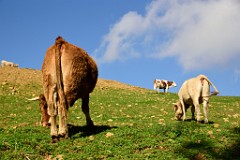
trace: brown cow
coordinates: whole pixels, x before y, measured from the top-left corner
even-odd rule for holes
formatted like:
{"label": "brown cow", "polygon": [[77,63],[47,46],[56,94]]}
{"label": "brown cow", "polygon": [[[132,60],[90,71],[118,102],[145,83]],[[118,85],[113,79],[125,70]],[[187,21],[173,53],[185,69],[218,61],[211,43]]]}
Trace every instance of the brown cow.
{"label": "brown cow", "polygon": [[[87,124],[89,127],[94,125],[89,113],[89,95],[95,87],[97,80],[98,75],[98,71],[97,66],[94,60],[82,49],[76,46],[69,43],[59,36],[56,40],[54,45],[53,45],[47,50],[42,67],[43,85],[44,95],[46,99],[48,107],[48,113],[50,116],[51,125],[50,129],[50,133],[53,142],[59,141],[59,138],[68,138],[67,117],[67,113],[68,107],[73,105],[77,99],[82,98],[82,110],[85,115]],[[59,116],[59,131],[57,128],[56,119],[57,113]]]}
{"label": "brown cow", "polygon": [[[208,123],[208,107],[209,97],[213,95],[217,95],[219,93],[217,89],[211,81],[204,75],[200,75],[198,76],[185,81],[180,89],[178,93],[179,99],[178,103],[174,103],[176,119],[180,120],[183,116],[183,120],[187,119],[186,118],[186,111],[191,105],[192,107],[192,119],[194,119],[194,113],[196,109],[197,115],[197,121],[200,121],[200,107],[199,105],[203,103],[203,109],[205,118],[203,122]],[[211,84],[215,91],[210,96],[210,86]]]}

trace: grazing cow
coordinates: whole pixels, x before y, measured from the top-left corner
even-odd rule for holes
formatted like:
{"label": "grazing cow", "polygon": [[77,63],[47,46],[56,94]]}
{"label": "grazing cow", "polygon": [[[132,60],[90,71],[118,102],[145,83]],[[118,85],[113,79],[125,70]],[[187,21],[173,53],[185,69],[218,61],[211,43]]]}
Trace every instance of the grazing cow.
{"label": "grazing cow", "polygon": [[5,60],[2,60],[1,63],[2,68],[3,67],[7,66],[12,67],[18,67],[20,65],[16,64],[12,63],[14,62],[9,62]]}
{"label": "grazing cow", "polygon": [[[154,82],[154,90],[160,91],[160,89],[163,89],[164,90],[164,94],[165,93],[167,93],[169,88],[174,87],[176,87],[177,86],[175,82],[173,81],[169,81],[165,80],[155,79]],[[165,89],[167,91],[165,92]]]}
{"label": "grazing cow", "polygon": [[49,125],[50,124],[49,119],[50,121],[50,117],[47,111],[48,108],[46,100],[43,94],[40,95],[40,96],[30,99],[27,100],[33,101],[38,100],[40,101],[39,105],[41,112],[42,116],[41,114],[41,120],[40,124],[45,127]]}
{"label": "grazing cow", "polygon": [[[43,85],[44,95],[46,99],[48,107],[48,113],[50,117],[51,126],[50,129],[50,134],[52,138],[52,142],[55,142],[62,138],[68,138],[67,117],[67,112],[68,108],[74,104],[77,99],[82,98],[82,110],[85,115],[87,124],[89,126],[94,126],[89,113],[89,95],[95,87],[97,81],[98,75],[98,71],[97,66],[94,60],[82,49],[76,46],[69,43],[59,36],[56,40],[54,45],[53,45],[47,50],[42,67]],[[58,113],[59,117],[59,130],[57,130],[56,117]]]}
{"label": "grazing cow", "polygon": [[[179,99],[178,103],[174,103],[175,111],[175,116],[177,120],[181,119],[182,117],[183,121],[186,119],[186,110],[191,106],[193,107],[191,108],[192,114],[192,119],[195,119],[194,115],[195,109],[197,113],[197,120],[199,123],[200,119],[200,107],[199,105],[203,103],[203,110],[205,118],[204,117],[204,122],[208,124],[208,107],[209,97],[213,95],[217,95],[219,93],[217,89],[211,81],[204,75],[200,75],[198,76],[185,81],[180,89],[178,93]],[[211,95],[210,92],[210,86],[211,84],[215,91]]]}

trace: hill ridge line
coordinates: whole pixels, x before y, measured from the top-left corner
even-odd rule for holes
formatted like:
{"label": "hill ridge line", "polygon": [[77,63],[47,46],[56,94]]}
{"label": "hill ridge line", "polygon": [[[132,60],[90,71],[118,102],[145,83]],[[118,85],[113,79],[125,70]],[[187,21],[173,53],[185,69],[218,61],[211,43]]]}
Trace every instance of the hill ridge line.
{"label": "hill ridge line", "polygon": [[[0,67],[0,85],[7,84],[18,84],[22,85],[31,84],[35,83],[39,85],[42,85],[42,75],[41,70],[29,68],[24,68],[4,67]],[[120,82],[116,80],[109,80],[101,78],[98,78],[96,88],[103,89],[111,88],[116,89],[120,89],[139,90],[149,90],[147,89],[136,86],[131,85]]]}

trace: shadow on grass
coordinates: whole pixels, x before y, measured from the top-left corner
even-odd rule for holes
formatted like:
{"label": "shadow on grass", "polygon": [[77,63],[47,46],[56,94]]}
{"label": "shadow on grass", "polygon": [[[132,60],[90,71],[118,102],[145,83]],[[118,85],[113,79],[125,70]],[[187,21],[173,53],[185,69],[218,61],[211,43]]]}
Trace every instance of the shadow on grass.
{"label": "shadow on grass", "polygon": [[[183,122],[190,122],[195,121],[196,123],[205,124],[204,121],[205,120],[202,120],[198,122],[197,121],[196,119],[192,120],[194,119],[187,119]],[[209,124],[210,125],[215,123],[212,121],[210,121],[205,125]],[[177,121],[181,121],[183,120],[179,120]]]}
{"label": "shadow on grass", "polygon": [[238,137],[237,141],[233,144],[223,153],[224,157],[222,158],[226,159],[237,160],[237,159],[239,160],[240,158],[240,128],[238,127],[239,128],[234,128],[233,131],[234,135],[235,133],[237,137],[238,135]]}
{"label": "shadow on grass", "polygon": [[98,134],[107,130],[110,130],[114,128],[118,128],[113,126],[110,126],[112,127],[106,125],[102,125],[100,126],[96,125],[92,127],[86,126],[75,126],[71,124],[68,124],[69,133],[69,137],[75,137],[73,136],[80,133],[81,138],[82,137],[86,137],[91,135],[95,135]]}
{"label": "shadow on grass", "polygon": [[187,141],[189,142],[183,142],[181,146],[181,147],[176,150],[177,153],[182,155],[186,158],[193,160],[207,160],[208,158],[222,160],[236,160],[240,159],[240,128],[235,128],[232,130],[232,134],[235,136],[236,140],[233,144],[228,144],[225,148],[221,147],[221,148],[216,147],[214,143],[206,136],[207,137],[199,137],[199,141],[197,142]]}

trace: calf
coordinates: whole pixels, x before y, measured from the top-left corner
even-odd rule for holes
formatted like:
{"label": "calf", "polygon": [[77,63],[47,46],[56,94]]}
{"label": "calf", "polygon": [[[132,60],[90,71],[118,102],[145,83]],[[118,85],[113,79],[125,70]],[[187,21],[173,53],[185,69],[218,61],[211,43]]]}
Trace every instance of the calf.
{"label": "calf", "polygon": [[167,93],[169,88],[174,87],[176,87],[177,86],[175,82],[174,81],[170,81],[166,80],[155,79],[154,82],[154,90],[160,91],[160,89],[163,89],[165,94],[166,93]]}
{"label": "calf", "polygon": [[[217,89],[211,81],[204,75],[200,75],[196,77],[185,81],[180,89],[178,93],[179,99],[178,103],[174,103],[175,111],[175,116],[177,120],[181,119],[182,117],[183,121],[186,119],[186,111],[191,105],[192,107],[192,119],[194,119],[194,113],[196,109],[197,115],[197,120],[199,123],[200,119],[200,109],[199,105],[203,103],[203,110],[205,118],[204,117],[204,122],[208,124],[208,107],[209,97],[213,95],[217,95],[219,93]],[[211,84],[215,91],[211,95],[210,92],[210,86]]]}

